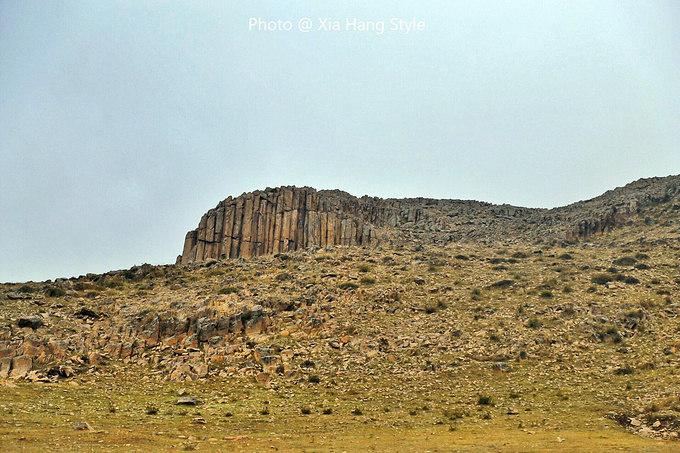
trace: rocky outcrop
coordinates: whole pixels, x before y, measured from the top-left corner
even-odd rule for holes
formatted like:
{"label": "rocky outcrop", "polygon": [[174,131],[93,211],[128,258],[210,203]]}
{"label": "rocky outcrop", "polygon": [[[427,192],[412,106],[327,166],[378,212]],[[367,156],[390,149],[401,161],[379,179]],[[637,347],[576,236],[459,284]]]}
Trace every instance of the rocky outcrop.
{"label": "rocky outcrop", "polygon": [[343,193],[335,193],[336,197],[310,188],[283,187],[248,193],[234,199],[228,198],[203,216],[197,229],[187,234],[180,262],[184,264],[212,259],[248,257],[292,251],[313,246],[321,247],[337,245],[370,245],[378,242],[374,228],[362,219],[361,206],[357,199]]}
{"label": "rocky outcrop", "polygon": [[186,264],[214,259],[243,258],[305,249],[310,247],[345,246],[372,246],[380,243],[399,244],[426,244],[445,245],[452,242],[478,242],[488,244],[530,244],[543,242],[580,240],[609,231],[641,213],[647,207],[664,203],[677,202],[680,195],[680,176],[670,176],[665,178],[642,179],[592,199],[553,209],[528,208],[466,200],[441,200],[424,198],[386,199],[366,196],[359,198],[338,190],[316,190],[312,188],[283,187],[244,194],[236,198],[227,198],[203,216],[197,229],[186,234],[183,252],[177,263]]}

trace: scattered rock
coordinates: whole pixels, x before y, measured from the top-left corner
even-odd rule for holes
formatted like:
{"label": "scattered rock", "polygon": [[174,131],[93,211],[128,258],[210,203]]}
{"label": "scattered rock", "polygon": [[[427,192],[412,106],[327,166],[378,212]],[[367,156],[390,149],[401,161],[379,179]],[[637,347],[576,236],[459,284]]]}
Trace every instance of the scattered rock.
{"label": "scattered rock", "polygon": [[77,422],[73,424],[72,423],[72,428],[76,430],[82,430],[91,431],[92,429],[92,427],[86,422]]}
{"label": "scattered rock", "polygon": [[18,324],[19,327],[28,327],[35,330],[43,325],[43,319],[39,316],[26,316],[28,317],[23,317],[19,319]]}
{"label": "scattered rock", "polygon": [[90,309],[85,307],[82,307],[79,311],[75,313],[75,316],[82,318],[99,319],[101,315]]}
{"label": "scattered rock", "polygon": [[13,379],[17,379],[25,377],[31,369],[33,364],[32,358],[28,356],[23,355],[21,356],[17,356],[11,359],[11,367],[9,375],[9,378]]}

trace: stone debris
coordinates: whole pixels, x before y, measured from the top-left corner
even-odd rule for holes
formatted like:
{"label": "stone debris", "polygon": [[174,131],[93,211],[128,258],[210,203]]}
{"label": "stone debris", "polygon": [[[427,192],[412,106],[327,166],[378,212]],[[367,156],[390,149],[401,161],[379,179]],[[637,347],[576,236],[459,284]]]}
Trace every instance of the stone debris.
{"label": "stone debris", "polygon": [[90,431],[92,430],[92,427],[86,422],[77,422],[72,425],[73,429],[77,430]]}

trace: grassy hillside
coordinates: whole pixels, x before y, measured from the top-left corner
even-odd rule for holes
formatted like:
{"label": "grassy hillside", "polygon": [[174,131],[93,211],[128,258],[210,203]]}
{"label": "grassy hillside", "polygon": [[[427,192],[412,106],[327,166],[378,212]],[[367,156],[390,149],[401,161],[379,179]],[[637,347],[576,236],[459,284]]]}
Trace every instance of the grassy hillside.
{"label": "grassy hillside", "polygon": [[[674,451],[680,427],[678,389],[680,254],[676,212],[651,212],[614,233],[566,248],[528,247],[513,249],[465,246],[382,249],[336,248],[183,267],[149,266],[55,282],[6,284],[0,288],[0,357],[32,356],[32,367],[25,377],[0,380],[0,437],[4,451],[291,451],[322,452],[363,451]],[[20,321],[32,317],[41,321],[32,326]],[[180,398],[196,398],[191,404],[177,404]]]}

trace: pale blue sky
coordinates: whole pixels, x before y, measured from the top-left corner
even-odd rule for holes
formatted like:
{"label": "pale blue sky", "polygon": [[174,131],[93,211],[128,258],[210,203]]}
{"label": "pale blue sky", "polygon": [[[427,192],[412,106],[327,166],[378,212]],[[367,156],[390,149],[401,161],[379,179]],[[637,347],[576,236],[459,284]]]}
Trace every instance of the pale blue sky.
{"label": "pale blue sky", "polygon": [[[535,207],[552,207],[590,198],[639,178],[680,173],[680,4],[676,1],[501,1],[367,2],[333,1],[116,2],[0,1],[0,281],[41,280],[130,267],[135,264],[174,262],[187,231],[196,227],[201,215],[227,196],[280,185],[338,188],[358,196],[459,198]],[[322,17],[346,26],[347,20],[384,22],[386,31],[317,30]],[[291,31],[249,31],[249,18],[290,21]],[[424,31],[406,33],[389,30],[392,17],[407,20],[423,21]],[[313,28],[305,34],[297,29],[299,19],[312,18]]]}

